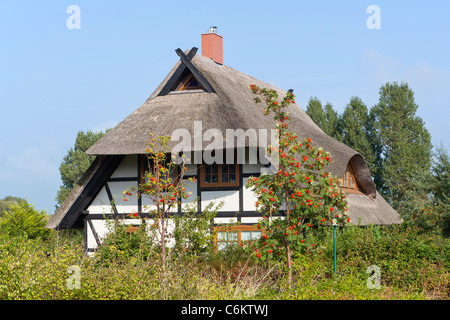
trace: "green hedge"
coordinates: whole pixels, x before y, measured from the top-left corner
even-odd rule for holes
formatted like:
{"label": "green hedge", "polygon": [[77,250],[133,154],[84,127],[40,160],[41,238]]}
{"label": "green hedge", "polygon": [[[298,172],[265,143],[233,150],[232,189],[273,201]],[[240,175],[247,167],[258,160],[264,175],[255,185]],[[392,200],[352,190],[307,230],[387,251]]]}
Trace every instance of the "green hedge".
{"label": "green hedge", "polygon": [[[317,235],[315,250],[306,255],[297,256],[293,262],[295,283],[290,289],[287,283],[282,263],[272,264],[263,264],[239,249],[229,251],[225,254],[210,253],[206,256],[184,258],[177,255],[170,257],[168,265],[163,268],[157,255],[146,255],[147,259],[134,258],[116,259],[110,254],[102,256],[109,263],[104,263],[100,255],[92,258],[85,256],[79,236],[74,238],[60,232],[54,232],[48,240],[32,239],[21,236],[0,235],[0,299],[428,299],[448,299],[450,262],[449,255],[450,241],[437,235],[430,235],[397,226],[385,227],[349,227],[337,232],[338,264],[338,276],[333,275],[333,242],[331,230],[327,230],[324,235]],[[380,266],[381,289],[371,289],[367,288],[367,268],[370,264]],[[67,281],[74,273],[68,273],[69,266],[80,266],[80,287],[73,289],[68,288]]]}

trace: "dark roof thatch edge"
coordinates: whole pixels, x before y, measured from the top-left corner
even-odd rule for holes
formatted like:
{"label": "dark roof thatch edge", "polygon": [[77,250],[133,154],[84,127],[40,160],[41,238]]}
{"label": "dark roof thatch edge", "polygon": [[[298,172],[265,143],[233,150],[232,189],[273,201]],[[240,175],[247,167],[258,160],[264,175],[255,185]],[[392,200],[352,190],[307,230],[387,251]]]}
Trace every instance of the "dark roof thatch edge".
{"label": "dark roof thatch edge", "polygon": [[71,191],[67,197],[59,207],[55,213],[50,217],[46,225],[46,228],[51,229],[55,229],[57,228],[69,209],[70,209],[75,201],[80,195],[86,185],[100,166],[105,158],[105,156],[97,156],[94,160],[78,182],[77,184]]}
{"label": "dark roof thatch edge", "polygon": [[69,195],[58,209],[55,214],[50,217],[45,227],[49,229],[65,229],[72,228],[76,222],[81,212],[97,194],[105,182],[117,167],[123,158],[123,154],[118,156],[97,156],[75,187],[72,190]]}

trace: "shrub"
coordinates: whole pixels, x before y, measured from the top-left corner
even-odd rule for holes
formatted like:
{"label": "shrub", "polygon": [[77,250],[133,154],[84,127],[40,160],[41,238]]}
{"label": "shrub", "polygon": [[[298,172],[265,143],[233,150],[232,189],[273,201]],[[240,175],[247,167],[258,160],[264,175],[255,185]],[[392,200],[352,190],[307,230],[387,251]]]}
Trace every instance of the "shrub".
{"label": "shrub", "polygon": [[38,211],[30,204],[24,201],[22,201],[12,205],[9,209],[4,211],[0,223],[0,233],[13,237],[20,236],[31,239],[40,238],[46,239],[51,234],[51,230],[45,228],[47,220],[46,218],[45,211]]}
{"label": "shrub", "polygon": [[[250,255],[237,246],[231,247],[226,251],[208,254],[201,258],[174,260],[162,267],[159,257],[149,255],[147,260],[139,258],[145,255],[137,254],[127,259],[114,258],[106,263],[99,263],[99,259],[84,256],[81,243],[75,244],[67,235],[58,235],[47,240],[5,236],[0,234],[0,299],[197,299],[393,299],[448,299],[449,277],[449,240],[433,234],[427,235],[412,229],[396,226],[377,227],[369,226],[365,228],[350,227],[337,233],[338,273],[336,278],[333,273],[333,246],[332,231],[325,234],[321,247],[306,254],[300,254],[293,258],[293,282],[290,289],[282,263],[269,264],[258,259],[249,259]],[[367,288],[367,267],[374,264],[381,268],[381,289],[371,289]],[[67,286],[68,268],[74,265],[79,266],[81,279],[79,288],[72,289]],[[122,236],[128,241],[129,234]]]}
{"label": "shrub", "polygon": [[125,263],[130,261],[136,261],[138,260],[147,261],[151,255],[157,253],[157,247],[155,244],[155,233],[154,228],[144,223],[135,232],[128,232],[129,225],[124,224],[120,219],[112,219],[107,221],[109,232],[103,240],[95,255],[97,260],[106,263],[117,262],[121,262]]}
{"label": "shrub", "polygon": [[[338,273],[343,274],[353,273],[360,281],[365,282],[369,276],[366,272],[369,265],[378,265],[381,270],[381,285],[407,290],[418,293],[433,289],[441,290],[450,284],[449,272],[450,266],[450,241],[438,235],[432,233],[426,234],[420,229],[394,225],[390,226],[368,226],[363,228],[354,226],[348,227],[337,234]],[[325,244],[323,257],[327,260],[326,265],[332,266],[333,252],[333,240],[331,234]]]}
{"label": "shrub", "polygon": [[222,207],[224,203],[223,201],[214,208],[214,202],[210,202],[202,211],[199,215],[197,212],[198,208],[196,199],[191,205],[187,205],[184,209],[185,213],[183,216],[174,215],[173,218],[176,227],[174,231],[175,245],[175,250],[178,255],[184,255],[193,256],[213,251],[214,247],[213,243],[214,237],[214,233],[212,228],[213,224],[213,220],[216,215],[218,210]]}

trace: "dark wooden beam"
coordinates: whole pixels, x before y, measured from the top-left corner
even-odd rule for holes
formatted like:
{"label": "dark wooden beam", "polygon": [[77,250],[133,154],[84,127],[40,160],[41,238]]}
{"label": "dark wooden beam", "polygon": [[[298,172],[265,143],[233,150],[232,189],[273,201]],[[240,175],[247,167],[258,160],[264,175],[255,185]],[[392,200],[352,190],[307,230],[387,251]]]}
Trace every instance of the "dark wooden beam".
{"label": "dark wooden beam", "polygon": [[[262,214],[260,212],[252,211],[218,211],[215,217],[218,218],[232,218],[253,217],[262,217]],[[126,218],[130,213],[119,212],[118,214],[112,213],[103,213],[89,214],[84,220],[98,220],[118,218]],[[139,213],[139,218],[155,218],[154,214],[144,213]],[[170,215],[173,216],[183,216],[189,212],[182,211],[180,212],[171,212]],[[278,215],[274,213],[273,216],[285,216],[285,212],[279,209]],[[201,211],[197,213],[201,214]]]}
{"label": "dark wooden beam", "polygon": [[109,187],[108,182],[105,182],[104,186],[107,193],[108,198],[115,214],[117,214],[118,213],[111,191]]}
{"label": "dark wooden beam", "polygon": [[91,220],[87,220],[87,222],[93,234],[95,240],[97,244],[97,246],[100,246],[101,243],[98,235],[95,229]]}
{"label": "dark wooden beam", "polygon": [[[171,77],[166,83],[158,95],[158,96],[162,96],[167,94],[173,86],[178,79],[180,78],[181,74],[185,71],[186,67],[185,63],[181,63]],[[193,47],[189,52],[187,56],[187,57],[190,61],[195,55],[198,49],[197,47]]]}
{"label": "dark wooden beam", "polygon": [[[107,156],[97,170],[91,179],[87,184],[81,193],[77,198],[60,223],[57,229],[62,229],[71,228],[79,218],[82,211],[86,209],[103,186],[107,180],[121,162],[124,156],[120,155],[118,156]],[[95,161],[100,161],[98,155]]]}
{"label": "dark wooden beam", "polygon": [[176,51],[181,60],[192,73],[194,76],[207,92],[211,93],[215,92],[211,85],[209,83],[206,79],[190,60],[182,50],[178,48]]}

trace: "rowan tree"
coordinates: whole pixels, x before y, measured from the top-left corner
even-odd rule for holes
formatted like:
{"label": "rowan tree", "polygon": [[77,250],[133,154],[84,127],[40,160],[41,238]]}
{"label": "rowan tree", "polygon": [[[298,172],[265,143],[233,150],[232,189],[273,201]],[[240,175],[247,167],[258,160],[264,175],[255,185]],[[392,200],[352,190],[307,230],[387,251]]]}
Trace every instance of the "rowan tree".
{"label": "rowan tree", "polygon": [[[175,159],[170,158],[171,151],[168,145],[171,138],[170,136],[160,136],[156,138],[150,132],[150,138],[147,144],[146,153],[147,161],[145,174],[141,183],[136,186],[131,187],[123,192],[124,196],[123,201],[128,201],[130,196],[145,197],[149,199],[152,204],[145,208],[147,213],[153,220],[152,228],[155,228],[159,236],[162,265],[165,266],[166,256],[166,244],[167,240],[171,235],[169,232],[169,222],[175,208],[180,204],[182,198],[186,199],[189,195],[186,191],[185,186],[186,182],[183,179],[185,168],[185,158],[181,159],[180,164],[176,164]],[[139,218],[146,213],[142,213],[135,212],[130,216]],[[196,178],[188,178],[192,183]]]}
{"label": "rowan tree", "polygon": [[310,243],[306,235],[306,231],[311,228],[333,224],[344,225],[350,221],[346,214],[347,208],[346,196],[339,187],[338,179],[323,169],[332,161],[330,153],[324,151],[322,147],[315,146],[309,137],[300,142],[295,132],[289,130],[289,123],[290,117],[286,109],[295,99],[294,94],[290,91],[279,102],[277,91],[250,85],[251,92],[256,95],[255,102],[260,104],[262,96],[265,105],[264,115],[274,115],[275,127],[279,135],[279,146],[270,146],[267,151],[270,155],[274,152],[279,152],[279,168],[275,174],[249,178],[246,188],[252,188],[257,197],[256,208],[263,215],[257,226],[263,231],[263,235],[252,248],[259,259],[274,259],[280,256],[286,256],[289,284],[292,280],[292,257],[294,253],[307,252],[313,249],[316,244]]}

